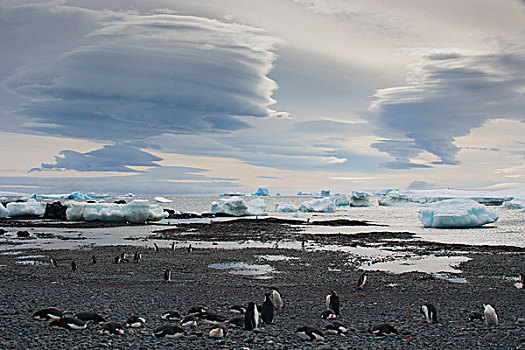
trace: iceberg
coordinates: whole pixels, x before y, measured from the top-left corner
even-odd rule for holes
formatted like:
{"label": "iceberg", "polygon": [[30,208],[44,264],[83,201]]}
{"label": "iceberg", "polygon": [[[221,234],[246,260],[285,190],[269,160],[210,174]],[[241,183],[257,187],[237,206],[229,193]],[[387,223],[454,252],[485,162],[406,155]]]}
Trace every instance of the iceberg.
{"label": "iceberg", "polygon": [[513,198],[515,199],[505,201],[502,205],[504,208],[511,209],[525,209],[525,199],[519,198]]}
{"label": "iceberg", "polygon": [[5,218],[9,216],[9,214],[8,210],[4,207],[2,203],[0,203],[0,218]]}
{"label": "iceberg", "polygon": [[66,204],[68,208],[66,212],[66,219],[72,221],[96,221],[123,222],[142,223],[151,220],[160,220],[167,217],[168,213],[164,212],[158,205],[150,205],[147,200],[135,200],[127,204],[103,203],[69,202]]}
{"label": "iceberg", "polygon": [[419,219],[425,227],[442,228],[464,228],[479,227],[486,224],[494,222],[498,220],[498,215],[491,211],[487,210],[485,206],[471,199],[449,199],[429,204],[424,208],[419,211]]}
{"label": "iceberg", "polygon": [[507,196],[493,192],[485,191],[473,191],[449,189],[434,189],[430,190],[393,190],[382,196],[378,199],[379,205],[387,206],[404,205],[417,205],[430,203],[450,199],[470,199],[482,204],[495,206],[494,205],[500,206],[506,200],[512,199]]}
{"label": "iceberg", "polygon": [[259,187],[257,191],[252,195],[256,196],[269,196],[269,190],[266,188]]}
{"label": "iceberg", "polygon": [[297,212],[299,208],[297,205],[291,204],[278,204],[275,209],[276,212],[286,213],[293,212]]}
{"label": "iceberg", "polygon": [[299,206],[299,211],[304,212],[314,212],[331,213],[335,213],[335,205],[333,200],[329,197],[324,197],[326,198],[314,199],[304,202]]}
{"label": "iceberg", "polygon": [[38,202],[34,199],[30,199],[26,202],[12,202],[7,204],[6,208],[9,214],[8,217],[27,216],[43,216],[45,211],[46,203],[42,202]]}
{"label": "iceberg", "polygon": [[221,199],[221,203],[213,202],[211,206],[211,213],[223,213],[232,215],[237,216],[247,216],[262,215],[266,215],[266,205],[263,199],[259,198],[255,199],[251,201],[247,202],[242,198],[238,197],[233,197],[225,199]]}
{"label": "iceberg", "polygon": [[330,197],[330,195],[331,191],[329,190],[321,190],[320,196],[323,197]]}
{"label": "iceberg", "polygon": [[347,195],[345,194],[337,194],[333,196],[332,197],[336,206],[339,207],[344,206],[348,206],[350,205],[350,201]]}
{"label": "iceberg", "polygon": [[351,199],[350,206],[355,207],[368,207],[373,205],[370,200],[370,194],[360,191],[353,191],[352,194]]}
{"label": "iceberg", "polygon": [[74,192],[67,194],[36,194],[36,193],[31,196],[32,199],[55,200],[61,199],[78,200],[87,200],[94,199],[107,198],[111,196],[108,194],[97,194],[92,192],[87,194],[85,194],[78,192]]}

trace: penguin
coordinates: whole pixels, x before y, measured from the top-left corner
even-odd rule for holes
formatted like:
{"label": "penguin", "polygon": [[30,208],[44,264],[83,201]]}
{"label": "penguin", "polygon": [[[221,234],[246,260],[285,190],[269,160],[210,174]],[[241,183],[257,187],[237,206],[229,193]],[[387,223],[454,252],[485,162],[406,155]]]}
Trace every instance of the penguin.
{"label": "penguin", "polygon": [[92,263],[92,264],[96,264],[97,263],[97,259],[96,255],[93,255],[90,260]]}
{"label": "penguin", "polygon": [[138,328],[143,327],[146,322],[146,320],[142,317],[135,315],[133,315],[128,318],[126,322],[126,326],[129,328]]}
{"label": "penguin", "polygon": [[77,269],[77,265],[74,259],[71,264],[71,268],[74,273]]}
{"label": "penguin", "polygon": [[172,279],[172,271],[170,269],[166,269],[164,273],[164,281],[169,282],[173,282]]}
{"label": "penguin", "polygon": [[140,263],[142,259],[142,256],[140,252],[138,250],[136,253],[135,251],[134,258],[134,262],[136,263]]}
{"label": "penguin", "polygon": [[181,315],[176,311],[170,310],[172,311],[168,311],[164,312],[161,316],[161,319],[169,321],[172,321],[177,319],[181,317]]}
{"label": "penguin", "polygon": [[478,312],[471,312],[469,315],[469,321],[482,320],[484,319],[484,315]]}
{"label": "penguin", "polygon": [[220,326],[216,326],[211,329],[209,333],[209,337],[214,338],[223,338],[227,335],[227,331],[224,327]]}
{"label": "penguin", "polygon": [[63,315],[62,311],[56,308],[46,308],[37,311],[34,313],[33,318],[37,320],[56,320],[60,319]]}
{"label": "penguin", "polygon": [[274,305],[271,298],[271,294],[272,293],[268,292],[265,295],[265,299],[262,305],[262,309],[261,316],[263,322],[270,324],[274,323]]}
{"label": "penguin", "polygon": [[280,293],[277,287],[272,287],[272,296],[275,309],[281,309],[284,307],[284,303]]}
{"label": "penguin", "polygon": [[159,248],[157,244],[156,243],[152,243],[154,244],[154,249],[157,253],[159,250]]}
{"label": "penguin", "polygon": [[237,317],[235,317],[229,320],[228,323],[234,327],[245,328],[245,318],[241,316]]}
{"label": "penguin", "polygon": [[339,315],[340,311],[340,303],[339,298],[336,292],[335,291],[331,291],[331,293],[326,296],[326,309],[329,309],[334,311],[335,315]]}
{"label": "penguin", "polygon": [[176,325],[166,324],[158,327],[154,329],[153,334],[153,336],[158,338],[162,337],[173,338],[179,338],[183,336],[184,336],[184,332],[185,332],[183,328]]}
{"label": "penguin", "polygon": [[234,305],[229,308],[230,313],[231,312],[241,314],[245,314],[246,310],[246,307],[242,305]]}
{"label": "penguin", "polygon": [[183,318],[180,322],[180,326],[185,327],[196,327],[197,325],[197,317],[191,315]]}
{"label": "penguin", "polygon": [[368,276],[366,272],[362,272],[358,278],[357,283],[357,288],[359,289],[363,289],[367,281],[367,276]]}
{"label": "penguin", "polygon": [[252,331],[256,329],[258,329],[259,321],[259,312],[254,302],[249,302],[245,315],[245,330]]}
{"label": "penguin", "polygon": [[207,310],[207,308],[203,306],[193,306],[188,310],[187,315],[197,315],[205,313]]}
{"label": "penguin", "polygon": [[313,327],[305,326],[303,326],[298,328],[295,332],[301,339],[306,340],[314,341],[315,340],[320,341],[324,341],[325,340],[323,332],[317,328]]}
{"label": "penguin", "polygon": [[50,327],[57,329],[60,328],[64,328],[70,330],[77,330],[84,329],[88,326],[87,325],[86,323],[76,318],[72,317],[61,317],[63,318],[53,320],[50,324]]}
{"label": "penguin", "polygon": [[329,309],[327,309],[321,314],[321,318],[324,319],[329,320],[336,319],[337,317],[337,316],[333,310]]}
{"label": "penguin", "polygon": [[120,261],[121,263],[125,263],[129,262],[128,255],[126,252],[122,252],[124,253],[121,253],[120,257]]}
{"label": "penguin", "polygon": [[100,315],[94,312],[79,312],[81,313],[77,313],[73,316],[80,320],[87,323],[90,322],[94,322],[92,323],[99,324],[105,322],[105,319]]}
{"label": "penguin", "polygon": [[214,325],[227,323],[227,319],[219,314],[213,313],[204,312],[203,314],[197,315],[201,320],[202,323]]}
{"label": "penguin", "polygon": [[53,258],[51,256],[50,261],[51,266],[55,268],[58,267],[57,261]]}
{"label": "penguin", "polygon": [[485,323],[490,326],[493,325],[493,326],[497,326],[498,324],[498,317],[494,309],[491,305],[487,304],[488,305],[484,305],[484,313]]}
{"label": "penguin", "polygon": [[519,276],[519,285],[520,283],[519,289],[525,289],[525,275],[524,273],[520,273]]}
{"label": "penguin", "polygon": [[171,246],[171,250],[174,251],[175,251],[175,242],[172,242]]}
{"label": "penguin", "polygon": [[339,334],[343,335],[347,333],[349,331],[348,330],[341,322],[333,321],[334,322],[327,323],[325,326],[327,333],[332,334]]}
{"label": "penguin", "polygon": [[375,335],[380,336],[392,334],[399,334],[398,330],[394,327],[388,323],[385,323],[381,324],[375,325],[370,328],[370,332],[371,332]]}
{"label": "penguin", "polygon": [[122,263],[121,262],[121,258],[122,257],[119,256],[115,257],[114,262],[116,264]]}
{"label": "penguin", "polygon": [[435,307],[431,304],[427,303],[423,305],[422,305],[420,309],[421,315],[422,313],[425,317],[426,322],[431,323],[436,323],[438,322],[437,317],[437,311]]}
{"label": "penguin", "polygon": [[193,249],[192,245],[190,243],[187,249],[187,252],[190,253],[192,253]]}
{"label": "penguin", "polygon": [[100,330],[100,334],[107,335],[121,335],[125,333],[124,328],[122,324],[117,322],[107,322],[102,325],[102,329]]}

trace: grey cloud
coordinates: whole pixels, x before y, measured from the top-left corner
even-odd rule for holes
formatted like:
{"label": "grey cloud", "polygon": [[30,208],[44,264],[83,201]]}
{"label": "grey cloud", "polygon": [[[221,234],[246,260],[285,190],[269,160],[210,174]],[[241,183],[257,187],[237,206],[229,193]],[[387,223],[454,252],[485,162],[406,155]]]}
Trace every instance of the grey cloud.
{"label": "grey cloud", "polygon": [[[525,100],[522,95],[525,90],[525,79],[523,75],[525,68],[525,50],[521,47],[514,47],[511,51],[497,54],[473,55],[450,53],[431,54],[422,56],[421,63],[413,67],[407,86],[379,90],[375,96],[375,100],[364,115],[376,128],[376,133],[388,140],[372,146],[396,158],[396,162],[385,164],[389,167],[403,168],[403,162],[407,167],[412,167],[410,159],[425,150],[441,159],[431,163],[453,165],[459,163],[456,156],[460,149],[454,143],[457,137],[469,134],[472,129],[482,126],[488,119],[499,118],[525,121]],[[393,140],[406,138],[410,139],[410,145],[406,148]]]}

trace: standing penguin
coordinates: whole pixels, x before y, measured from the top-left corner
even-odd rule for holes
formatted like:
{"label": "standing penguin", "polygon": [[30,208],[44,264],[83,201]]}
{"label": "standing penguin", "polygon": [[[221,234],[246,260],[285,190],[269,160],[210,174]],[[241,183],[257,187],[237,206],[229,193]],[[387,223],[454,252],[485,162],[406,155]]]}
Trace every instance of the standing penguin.
{"label": "standing penguin", "polygon": [[171,269],[166,269],[164,273],[164,281],[168,282],[172,282],[172,273]]}
{"label": "standing penguin", "polygon": [[436,323],[438,322],[437,317],[437,311],[435,307],[431,304],[427,303],[423,305],[422,305],[420,309],[421,315],[422,313],[425,317],[426,322],[431,323]]}
{"label": "standing penguin", "polygon": [[490,326],[490,325],[497,326],[498,324],[498,317],[494,309],[491,305],[488,304],[483,306],[485,307],[484,311],[484,316],[486,324]]}
{"label": "standing penguin", "polygon": [[257,307],[254,302],[249,302],[246,313],[245,314],[245,330],[252,331],[258,328],[259,322],[259,313]]}
{"label": "standing penguin", "polygon": [[361,273],[357,281],[357,288],[359,289],[363,289],[366,283],[367,279],[367,274],[368,273],[365,272]]}
{"label": "standing penguin", "polygon": [[274,323],[274,305],[270,297],[271,294],[268,291],[265,295],[265,299],[262,306],[262,310],[261,317],[264,323]]}
{"label": "standing penguin", "polygon": [[171,250],[174,251],[175,251],[175,242],[172,242],[171,246]]}
{"label": "standing penguin", "polygon": [[140,252],[138,250],[136,253],[135,251],[134,258],[134,262],[136,263],[140,263],[142,259],[142,256]]}
{"label": "standing penguin", "polygon": [[275,309],[280,309],[284,307],[284,303],[280,293],[277,287],[272,287],[272,296]]}
{"label": "standing penguin", "polygon": [[96,264],[97,263],[97,259],[96,255],[93,255],[90,260],[91,260],[92,264]]}
{"label": "standing penguin", "polygon": [[72,271],[75,272],[77,269],[77,265],[74,259],[71,264]]}
{"label": "standing penguin", "polygon": [[53,258],[50,258],[50,260],[51,266],[55,268],[58,267],[57,261]]}
{"label": "standing penguin", "polygon": [[340,303],[339,298],[336,292],[335,291],[331,291],[331,293],[326,296],[326,309],[328,309],[333,310],[336,315],[340,315]]}
{"label": "standing penguin", "polygon": [[154,249],[157,253],[159,250],[159,248],[157,244],[156,243],[152,243],[154,244]]}
{"label": "standing penguin", "polygon": [[190,243],[187,249],[187,252],[190,253],[192,253],[193,249],[192,245]]}

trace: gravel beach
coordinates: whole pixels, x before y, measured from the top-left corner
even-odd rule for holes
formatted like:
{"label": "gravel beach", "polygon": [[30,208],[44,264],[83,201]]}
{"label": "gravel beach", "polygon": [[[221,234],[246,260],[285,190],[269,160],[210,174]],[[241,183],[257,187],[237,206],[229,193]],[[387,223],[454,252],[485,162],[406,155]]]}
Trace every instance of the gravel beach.
{"label": "gravel beach", "polygon": [[[398,274],[370,270],[368,282],[362,290],[356,288],[359,261],[342,252],[281,249],[277,247],[265,249],[194,249],[191,253],[184,248],[172,250],[168,248],[153,249],[153,240],[148,240],[145,247],[119,246],[93,247],[70,250],[25,250],[23,254],[42,264],[21,264],[17,254],[0,254],[0,270],[2,277],[0,288],[0,339],[2,349],[238,349],[476,349],[484,348],[525,349],[525,290],[516,288],[516,277],[525,270],[525,253],[523,248],[446,245],[420,241],[410,243],[406,249],[419,254],[463,255],[471,259],[460,265],[461,275],[468,283],[455,283],[418,272]],[[184,315],[191,306],[202,305],[228,318],[236,316],[228,310],[230,306],[254,301],[261,305],[270,286],[279,287],[285,303],[284,309],[276,311],[275,324],[261,324],[259,332],[252,332],[226,325],[228,333],[224,339],[213,339],[208,336],[211,326],[200,323],[179,339],[153,338],[152,329],[167,322],[159,318],[164,311],[176,310]],[[127,330],[123,336],[99,335],[100,326],[90,324],[87,329],[73,331],[51,328],[46,321],[32,319],[33,312],[46,307],[56,307],[70,314],[85,311],[95,311],[110,321],[125,322],[130,315],[139,315],[146,319],[145,327]],[[341,300],[342,310],[339,319],[349,330],[345,336],[326,334],[326,341],[314,342],[301,340],[294,332],[298,327],[308,325],[324,329],[327,322],[321,319],[325,297],[331,290],[337,291]],[[234,262],[261,265],[271,271],[263,275],[231,273],[237,270],[212,268],[211,264],[228,264]],[[392,237],[409,240],[409,233],[354,236],[352,240],[364,245],[392,244]],[[500,322],[498,326],[488,326],[482,321],[468,321],[471,311],[483,312],[483,304],[491,304],[497,312]],[[388,322],[399,329],[399,335],[378,337],[368,331],[371,325]],[[427,324],[419,309],[423,303],[432,303],[437,309],[439,323]],[[115,257],[125,252],[131,253],[142,253],[142,262],[114,263]],[[309,235],[307,239],[339,244],[350,239],[340,236]],[[165,268],[171,268],[173,283],[162,282]],[[215,238],[225,240],[227,232],[217,230]],[[194,235],[176,238],[192,240],[198,239],[198,229]],[[59,263],[56,268],[48,264],[51,256]],[[74,273],[70,265],[74,259],[79,268]],[[164,239],[173,239],[169,232],[162,232]],[[94,254],[98,263],[89,261]],[[204,236],[209,239],[210,226]],[[237,229],[227,228],[234,233]],[[286,234],[293,235],[294,229]]]}

